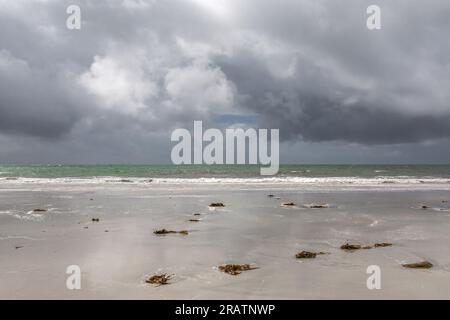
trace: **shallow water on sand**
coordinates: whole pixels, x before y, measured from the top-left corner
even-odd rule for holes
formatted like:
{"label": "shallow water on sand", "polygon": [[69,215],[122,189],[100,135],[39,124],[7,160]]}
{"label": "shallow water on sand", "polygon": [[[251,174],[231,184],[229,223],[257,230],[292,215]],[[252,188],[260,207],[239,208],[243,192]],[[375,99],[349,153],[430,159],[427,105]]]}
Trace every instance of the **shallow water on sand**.
{"label": "shallow water on sand", "polygon": [[[11,182],[2,182],[0,193],[0,298],[42,298],[75,299],[81,298],[196,299],[273,299],[346,298],[361,299],[422,298],[450,298],[450,208],[444,200],[450,200],[450,191],[426,187],[414,190],[373,188],[349,187],[339,191],[305,187],[300,185],[246,184],[210,184],[206,185],[109,183],[97,184],[73,183],[56,185],[52,183],[28,184]],[[82,290],[66,290],[66,267],[77,264],[82,270]],[[234,276],[219,272],[215,266],[227,263],[250,263],[260,268]],[[338,248],[347,241],[363,245],[378,242],[392,242],[394,246],[346,253]],[[368,265],[379,265],[382,273],[382,290],[367,290]],[[160,272],[175,274],[170,285],[158,287],[144,284],[145,277]],[[435,266],[428,270],[409,270],[401,267],[401,263],[422,261],[429,260]],[[295,260],[295,254],[301,250],[321,251],[329,253],[306,261]],[[161,228],[189,231],[189,235],[155,236],[152,231]],[[330,209],[311,209],[306,206],[312,203],[328,203]],[[212,202],[224,202],[225,208],[212,210],[207,207]],[[293,201],[296,205],[284,208],[281,203]],[[32,212],[36,208],[44,208],[47,212]],[[422,204],[429,205],[429,209],[421,209]],[[197,217],[201,222],[188,222]],[[101,221],[91,222],[94,217]]]}

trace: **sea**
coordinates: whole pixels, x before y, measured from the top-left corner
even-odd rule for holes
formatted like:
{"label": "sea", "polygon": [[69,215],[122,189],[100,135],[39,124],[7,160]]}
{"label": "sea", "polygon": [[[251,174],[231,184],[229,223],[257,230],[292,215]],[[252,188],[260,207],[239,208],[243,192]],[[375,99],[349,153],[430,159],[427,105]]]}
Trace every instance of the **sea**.
{"label": "sea", "polygon": [[260,175],[260,167],[256,165],[55,165],[0,165],[0,178],[42,178],[48,179],[57,178],[75,178],[90,179],[110,177],[123,178],[188,179],[206,179],[210,178],[231,179],[265,179],[272,178],[276,179],[293,178],[382,178],[409,179],[450,179],[450,165],[281,165],[277,175],[270,177]]}

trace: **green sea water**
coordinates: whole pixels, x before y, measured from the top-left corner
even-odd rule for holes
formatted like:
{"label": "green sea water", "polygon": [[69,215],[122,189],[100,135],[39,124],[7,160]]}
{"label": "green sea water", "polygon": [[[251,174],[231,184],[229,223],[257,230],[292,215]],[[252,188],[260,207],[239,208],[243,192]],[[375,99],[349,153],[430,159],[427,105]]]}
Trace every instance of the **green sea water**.
{"label": "green sea water", "polygon": [[[192,178],[209,177],[251,178],[260,177],[260,167],[255,165],[0,165],[0,177],[50,178],[69,177],[154,177]],[[364,177],[368,178],[380,176],[403,177],[413,177],[450,178],[450,165],[281,165],[277,176],[310,177]]]}

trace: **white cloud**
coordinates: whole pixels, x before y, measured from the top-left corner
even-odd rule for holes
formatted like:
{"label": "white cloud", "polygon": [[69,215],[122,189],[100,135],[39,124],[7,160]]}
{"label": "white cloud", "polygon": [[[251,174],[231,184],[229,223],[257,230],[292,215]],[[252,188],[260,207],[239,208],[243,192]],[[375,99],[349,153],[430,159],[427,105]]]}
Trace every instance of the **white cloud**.
{"label": "white cloud", "polygon": [[89,71],[84,72],[79,78],[80,84],[97,97],[99,101],[99,106],[116,110],[120,112],[129,113],[136,113],[143,110],[146,106],[146,101],[149,97],[157,95],[158,89],[156,85],[145,77],[143,62],[138,60],[135,56],[129,59],[133,61],[123,61],[114,57],[106,56],[105,57],[95,56],[94,61],[90,67]]}
{"label": "white cloud", "polygon": [[233,85],[219,68],[211,65],[204,61],[195,61],[191,65],[184,67],[174,68],[169,71],[165,78],[165,86],[170,98],[175,105],[181,108],[193,109],[205,113],[213,113],[230,112],[233,106],[235,90]]}
{"label": "white cloud", "polygon": [[154,2],[154,0],[123,0],[122,4],[125,8],[130,9],[145,9],[151,6]]}

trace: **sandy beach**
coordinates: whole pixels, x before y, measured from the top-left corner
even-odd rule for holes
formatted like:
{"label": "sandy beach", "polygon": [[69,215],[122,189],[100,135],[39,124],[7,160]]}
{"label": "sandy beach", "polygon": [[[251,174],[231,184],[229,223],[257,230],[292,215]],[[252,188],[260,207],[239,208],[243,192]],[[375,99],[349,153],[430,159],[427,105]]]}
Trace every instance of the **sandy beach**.
{"label": "sandy beach", "polygon": [[[27,179],[11,180],[3,179],[0,183],[0,299],[331,299],[450,299],[450,207],[446,201],[450,199],[450,183],[384,183],[379,180],[361,184],[341,183],[339,188],[329,181],[303,184],[261,182],[257,183],[203,181],[195,183],[163,181],[126,180],[114,179],[101,181]],[[81,290],[67,290],[66,285],[66,267],[77,264],[81,270]],[[234,276],[220,272],[216,266],[229,263],[250,264],[259,268]],[[378,265],[381,269],[381,290],[369,290],[366,286],[368,265]],[[346,242],[363,245],[384,242],[393,243],[391,247],[349,252],[339,249]],[[169,285],[156,286],[144,282],[147,277],[161,273],[173,275]],[[427,270],[406,269],[400,264],[428,260],[435,266]],[[295,254],[303,250],[326,252],[313,259],[296,259]],[[159,236],[152,233],[161,228],[189,231],[189,235],[171,234]],[[307,208],[312,203],[328,204],[330,208],[316,209]],[[210,202],[224,202],[225,208],[209,208]],[[294,202],[295,206],[281,206],[287,202]],[[35,212],[37,208],[47,211]],[[429,208],[421,209],[425,203]]]}

